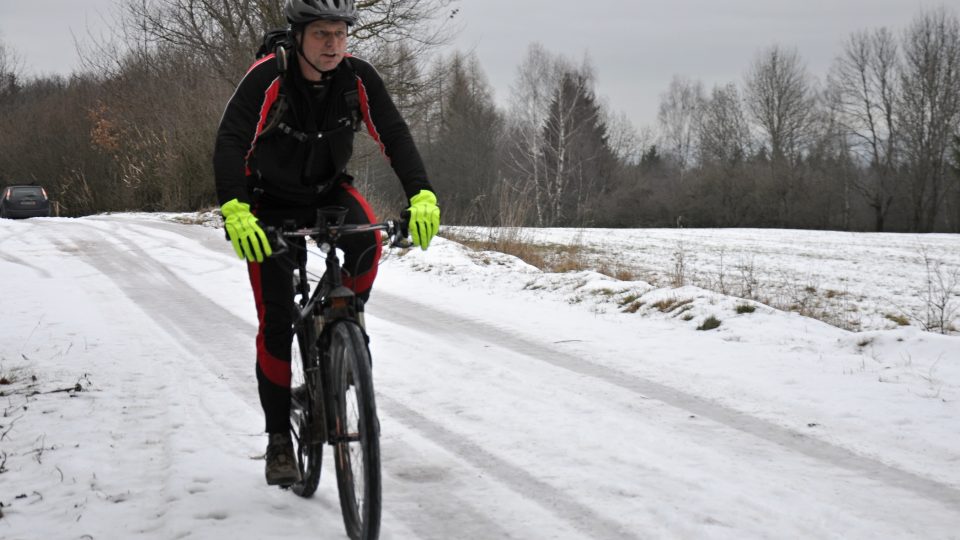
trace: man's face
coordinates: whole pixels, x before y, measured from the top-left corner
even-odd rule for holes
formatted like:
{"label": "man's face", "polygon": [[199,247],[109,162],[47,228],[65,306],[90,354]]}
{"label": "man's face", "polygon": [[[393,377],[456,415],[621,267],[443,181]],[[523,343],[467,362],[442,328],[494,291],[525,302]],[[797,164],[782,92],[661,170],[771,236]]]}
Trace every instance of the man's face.
{"label": "man's face", "polygon": [[[347,40],[347,23],[340,21],[317,20],[310,23],[306,26],[301,37],[303,53],[310,62],[322,71],[330,71],[337,67],[345,55]],[[300,62],[302,71],[307,79],[319,79],[320,75],[300,58]]]}

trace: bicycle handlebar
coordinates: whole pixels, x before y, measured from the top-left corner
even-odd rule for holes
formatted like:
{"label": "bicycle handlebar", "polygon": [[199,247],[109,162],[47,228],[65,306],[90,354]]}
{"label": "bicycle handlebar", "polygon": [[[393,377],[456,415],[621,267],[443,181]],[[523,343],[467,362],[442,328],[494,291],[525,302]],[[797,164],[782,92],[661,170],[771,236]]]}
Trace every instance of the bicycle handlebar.
{"label": "bicycle handlebar", "polygon": [[324,225],[311,227],[297,227],[291,224],[286,224],[282,227],[265,227],[264,231],[273,250],[273,256],[285,253],[288,249],[288,245],[284,238],[303,237],[312,237],[319,243],[326,242],[335,245],[338,238],[349,235],[377,231],[385,231],[392,247],[405,247],[401,242],[409,236],[408,225],[408,214],[405,210],[399,220],[387,220],[381,223],[361,224],[343,224],[342,220]]}

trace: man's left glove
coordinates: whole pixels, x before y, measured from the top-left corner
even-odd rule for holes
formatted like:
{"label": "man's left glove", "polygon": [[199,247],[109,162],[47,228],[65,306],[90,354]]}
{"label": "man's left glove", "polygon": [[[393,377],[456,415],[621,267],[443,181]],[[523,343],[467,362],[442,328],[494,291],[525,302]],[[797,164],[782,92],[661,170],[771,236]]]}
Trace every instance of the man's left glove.
{"label": "man's left glove", "polygon": [[237,199],[233,199],[221,206],[221,212],[225,220],[225,229],[239,258],[245,258],[251,262],[263,262],[264,255],[268,256],[272,255],[272,249],[263,230],[259,225],[256,217],[251,214],[249,204],[241,202]]}
{"label": "man's left glove", "polygon": [[432,239],[438,232],[440,223],[440,213],[435,194],[428,190],[422,190],[410,199],[410,206],[408,210],[410,214],[409,228],[413,244],[421,247],[421,249],[426,250]]}

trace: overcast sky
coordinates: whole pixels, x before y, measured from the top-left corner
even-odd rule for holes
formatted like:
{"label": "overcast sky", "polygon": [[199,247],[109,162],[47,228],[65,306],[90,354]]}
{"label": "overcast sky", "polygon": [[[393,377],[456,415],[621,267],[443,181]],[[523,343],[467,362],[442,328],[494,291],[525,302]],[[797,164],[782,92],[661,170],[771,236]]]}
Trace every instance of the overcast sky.
{"label": "overcast sky", "polygon": [[[565,55],[579,63],[587,53],[595,68],[598,92],[615,111],[624,111],[637,127],[654,123],[659,97],[674,74],[701,79],[707,86],[740,81],[758,50],[775,43],[797,49],[813,75],[822,78],[852,31],[887,26],[900,33],[921,9],[945,5],[960,14],[960,0],[933,1],[921,0],[459,0],[458,34],[452,47],[476,52],[500,103],[506,103],[520,61],[532,41],[541,42],[548,50]],[[98,33],[118,0],[0,0],[0,38],[26,61],[29,74],[68,73],[78,66],[73,35],[83,39],[89,28]]]}

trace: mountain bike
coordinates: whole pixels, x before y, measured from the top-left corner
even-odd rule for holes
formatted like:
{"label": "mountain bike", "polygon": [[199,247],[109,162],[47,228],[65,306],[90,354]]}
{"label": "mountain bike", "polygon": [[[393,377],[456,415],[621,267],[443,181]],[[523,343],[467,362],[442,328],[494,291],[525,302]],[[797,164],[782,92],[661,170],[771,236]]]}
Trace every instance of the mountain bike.
{"label": "mountain bike", "polygon": [[[292,249],[297,250],[297,268],[294,277],[294,350],[292,357],[291,425],[301,480],[289,487],[299,496],[312,497],[320,480],[324,444],[329,443],[333,448],[341,509],[347,534],[352,539],[376,539],[379,533],[381,510],[381,475],[379,445],[379,421],[377,416],[368,341],[364,326],[362,301],[343,283],[337,243],[342,236],[384,230],[393,245],[407,236],[406,225],[402,220],[360,225],[343,223],[348,210],[338,207],[319,208],[315,227],[297,228],[292,224],[265,229],[276,255]],[[311,293],[306,264],[306,237],[313,238],[325,258],[326,269]]]}

